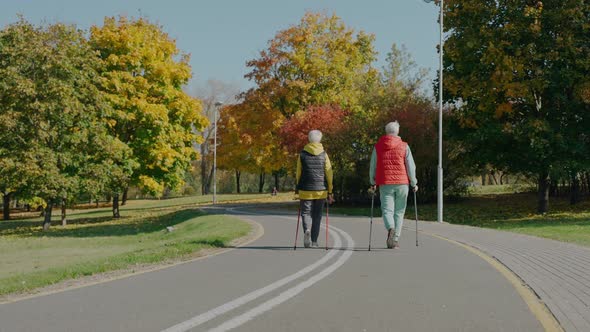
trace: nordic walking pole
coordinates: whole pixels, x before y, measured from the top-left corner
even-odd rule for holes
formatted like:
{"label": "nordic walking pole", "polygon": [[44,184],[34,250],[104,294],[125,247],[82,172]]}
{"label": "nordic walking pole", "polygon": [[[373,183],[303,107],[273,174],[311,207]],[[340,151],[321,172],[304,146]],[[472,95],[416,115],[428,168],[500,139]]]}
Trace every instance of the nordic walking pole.
{"label": "nordic walking pole", "polygon": [[296,250],[297,246],[296,246],[298,235],[299,225],[301,213],[301,201],[299,201],[299,205],[297,219],[297,224],[295,240],[294,245],[294,250]]}
{"label": "nordic walking pole", "polygon": [[417,208],[416,191],[414,191],[415,215],[416,225],[415,223],[416,233],[416,244],[417,248],[419,246],[418,237],[418,219]]}
{"label": "nordic walking pole", "polygon": [[375,193],[373,190],[372,194],[371,207],[370,224],[370,228],[369,241],[368,251],[371,251],[371,247],[372,229],[373,219],[374,203]]}
{"label": "nordic walking pole", "polygon": [[328,242],[329,224],[329,201],[327,198],[326,203],[326,250],[328,250]]}

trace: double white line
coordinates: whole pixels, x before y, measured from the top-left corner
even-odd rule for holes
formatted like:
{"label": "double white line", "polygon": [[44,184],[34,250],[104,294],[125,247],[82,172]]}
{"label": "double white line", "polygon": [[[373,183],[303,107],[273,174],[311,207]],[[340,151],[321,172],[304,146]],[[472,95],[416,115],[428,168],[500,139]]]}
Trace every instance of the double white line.
{"label": "double white line", "polygon": [[[243,324],[259,315],[288,300],[329,275],[341,266],[349,259],[353,252],[354,242],[349,234],[336,227],[331,226],[330,229],[330,235],[334,238],[334,248],[342,248],[342,240],[339,234],[345,238],[346,242],[346,249],[343,254],[339,256],[337,260],[321,271],[308,279],[284,291],[275,297],[223,323],[217,327],[211,330],[217,332],[230,330]],[[309,265],[295,273],[279,280],[271,284],[240,297],[187,320],[162,331],[163,332],[182,332],[187,331],[256,299],[289,283],[311,272],[329,260],[338,253],[338,250],[330,250],[327,254],[313,264]]]}

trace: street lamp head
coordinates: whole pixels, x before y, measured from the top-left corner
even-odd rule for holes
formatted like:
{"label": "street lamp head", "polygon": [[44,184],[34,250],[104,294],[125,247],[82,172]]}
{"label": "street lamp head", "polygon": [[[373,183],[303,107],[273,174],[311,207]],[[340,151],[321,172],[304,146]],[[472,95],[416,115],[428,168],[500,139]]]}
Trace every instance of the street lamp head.
{"label": "street lamp head", "polygon": [[217,101],[216,103],[215,101],[215,106],[218,107],[222,106],[223,104],[223,102]]}
{"label": "street lamp head", "polygon": [[423,0],[424,2],[429,3],[433,2],[435,0]]}

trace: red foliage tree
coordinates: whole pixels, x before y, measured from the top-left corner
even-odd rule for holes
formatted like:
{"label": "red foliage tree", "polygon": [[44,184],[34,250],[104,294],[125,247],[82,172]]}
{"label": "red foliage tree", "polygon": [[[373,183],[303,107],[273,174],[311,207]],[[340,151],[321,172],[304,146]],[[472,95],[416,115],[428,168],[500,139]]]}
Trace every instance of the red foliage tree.
{"label": "red foliage tree", "polygon": [[304,111],[300,111],[284,122],[279,133],[283,144],[290,153],[297,153],[302,150],[304,146],[308,143],[308,135],[309,131],[316,129],[321,131],[327,139],[338,136],[346,127],[345,123],[345,119],[349,112],[342,109],[337,105],[312,105]]}

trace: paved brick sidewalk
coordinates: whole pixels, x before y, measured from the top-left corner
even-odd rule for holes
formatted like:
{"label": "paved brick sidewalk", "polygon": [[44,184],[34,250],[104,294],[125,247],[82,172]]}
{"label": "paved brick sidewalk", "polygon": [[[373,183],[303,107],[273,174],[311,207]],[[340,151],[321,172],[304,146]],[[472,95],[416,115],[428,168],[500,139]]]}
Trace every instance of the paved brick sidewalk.
{"label": "paved brick sidewalk", "polygon": [[[515,273],[531,287],[552,312],[558,320],[565,331],[590,331],[590,249],[576,245],[530,236],[495,230],[430,222],[422,222],[418,225],[420,230],[448,238],[474,247],[496,258]],[[408,221],[407,225],[413,227],[414,223]]]}

